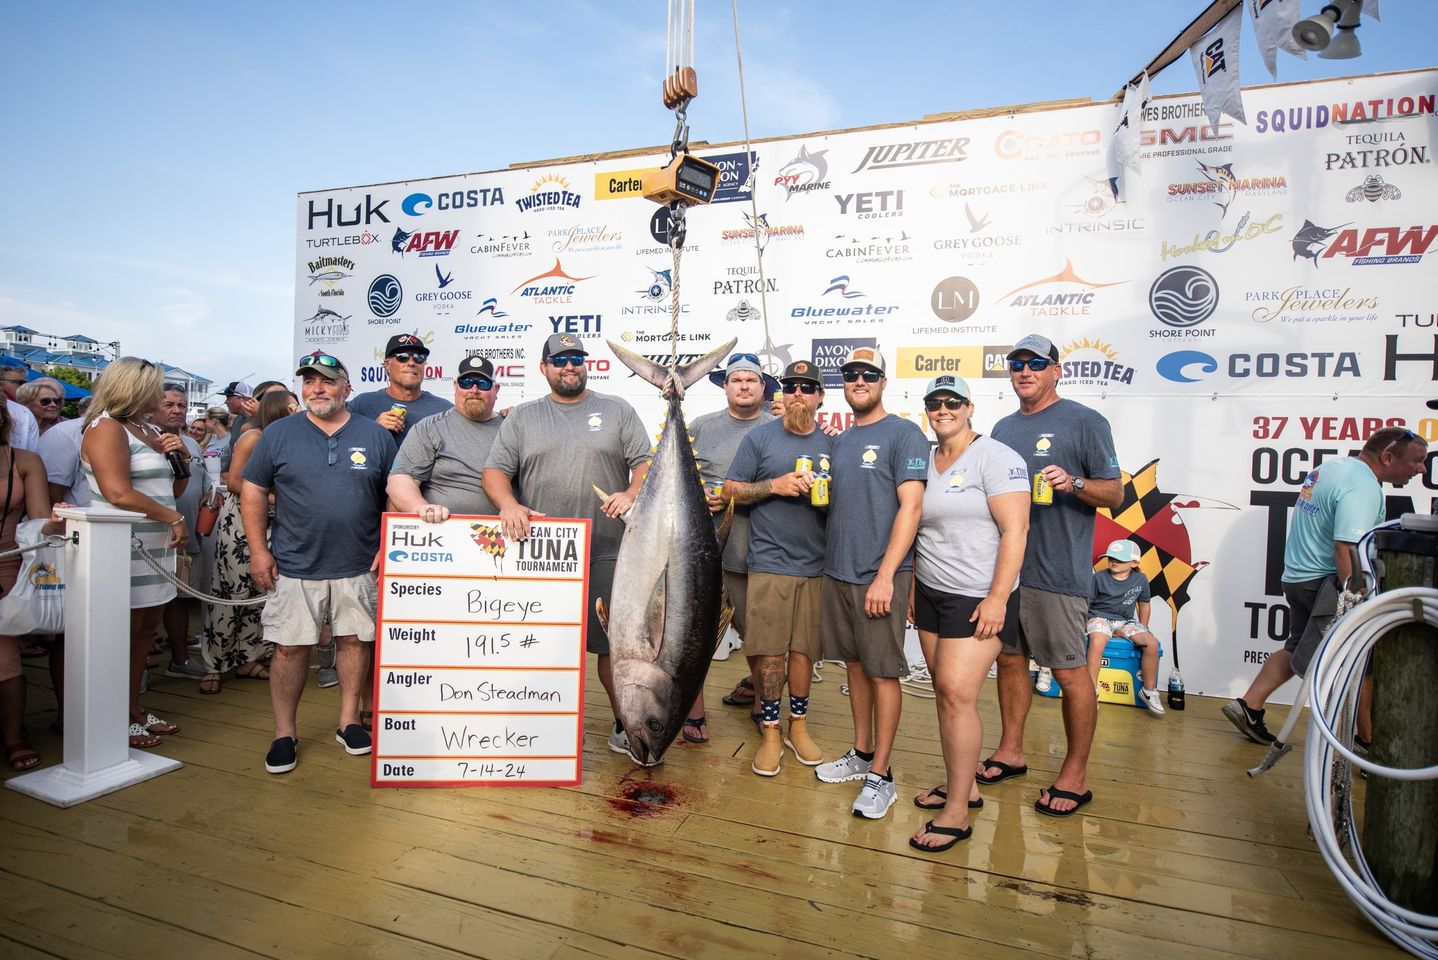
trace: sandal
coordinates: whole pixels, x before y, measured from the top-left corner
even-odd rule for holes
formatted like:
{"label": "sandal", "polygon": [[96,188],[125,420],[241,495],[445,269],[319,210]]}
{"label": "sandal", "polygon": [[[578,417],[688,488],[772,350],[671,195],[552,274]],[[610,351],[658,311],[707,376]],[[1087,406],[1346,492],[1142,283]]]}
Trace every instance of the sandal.
{"label": "sandal", "polygon": [[178,725],[161,719],[151,713],[147,713],[143,727],[147,731],[154,734],[165,736],[177,733],[180,729]]}
{"label": "sandal", "polygon": [[131,749],[149,749],[160,745],[161,741],[160,737],[150,732],[143,726],[137,723],[131,723],[128,727],[128,744]]}
{"label": "sandal", "polygon": [[[1072,816],[1093,800],[1092,791],[1086,791],[1081,795],[1051,786],[1045,791],[1046,797],[1042,795],[1035,802],[1034,807],[1038,812],[1049,816],[1062,818]],[[1056,810],[1051,805],[1055,799],[1074,802],[1074,806],[1067,810]]]}
{"label": "sandal", "polygon": [[12,771],[25,771],[38,766],[41,760],[40,756],[29,744],[22,740],[16,743],[6,745],[5,749],[7,761]]}
{"label": "sandal", "polygon": [[922,832],[950,837],[946,842],[931,846],[920,843],[913,837],[908,838],[910,846],[918,850],[929,853],[938,853],[948,850],[961,841],[969,838],[972,833],[972,828],[955,828],[936,826],[931,819],[925,825]]}
{"label": "sandal", "polygon": [[208,673],[199,681],[198,688],[199,693],[203,695],[216,695],[220,693],[221,687],[221,676],[217,673]]}
{"label": "sandal", "polygon": [[722,698],[722,703],[733,706],[745,706],[752,705],[755,700],[755,695],[753,681],[751,676],[745,676],[738,681],[733,690]]}
{"label": "sandal", "polygon": [[[914,799],[914,805],[920,809],[933,810],[942,809],[946,806],[947,794],[944,785],[939,785],[927,791],[930,797],[937,797],[942,802],[934,803],[923,803],[917,795]],[[968,809],[981,809],[984,805],[984,801],[981,797],[976,800],[969,800],[967,804]]]}
{"label": "sandal", "polygon": [[[707,725],[705,716],[685,718],[682,730],[683,739],[688,743],[699,744],[708,743],[710,739],[707,733]],[[691,727],[695,732],[691,734],[690,729]]]}
{"label": "sandal", "polygon": [[237,668],[234,673],[235,678],[240,679],[269,680],[270,676],[269,667],[262,661],[252,661]]}
{"label": "sandal", "polygon": [[991,776],[985,772],[981,772],[976,775],[976,780],[982,784],[991,785],[999,783],[1007,779],[1021,777],[1028,773],[1028,765],[1013,766],[997,760],[991,757],[981,762],[981,766],[986,770],[991,767],[998,768],[999,773]]}

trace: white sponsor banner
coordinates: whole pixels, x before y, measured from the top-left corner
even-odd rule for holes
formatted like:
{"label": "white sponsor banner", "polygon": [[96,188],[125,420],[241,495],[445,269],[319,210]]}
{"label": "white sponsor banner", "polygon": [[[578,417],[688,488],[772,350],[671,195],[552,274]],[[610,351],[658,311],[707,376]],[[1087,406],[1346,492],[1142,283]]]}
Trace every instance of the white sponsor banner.
{"label": "white sponsor banner", "polygon": [[[1397,421],[1438,439],[1424,401],[1438,394],[1438,307],[1431,282],[1438,249],[1438,182],[1432,149],[1438,70],[1245,90],[1248,123],[1210,123],[1198,95],[1154,98],[1141,113],[1142,176],[1116,197],[1106,168],[1115,112],[1109,104],[817,135],[701,151],[722,168],[720,203],[691,210],[681,274],[680,357],[697,358],[732,336],[776,371],[792,359],[811,359],[830,375],[821,419],[842,427],[850,421],[835,367],[851,346],[878,345],[890,364],[885,406],[922,424],[923,383],[940,372],[964,375],[976,392],[975,426],[983,432],[1017,406],[1001,362],[1010,344],[1031,331],[1051,336],[1067,360],[1061,394],[1098,408],[1112,423],[1122,469],[1134,474],[1154,460],[1159,490],[1214,506],[1174,508],[1189,536],[1185,562],[1202,563],[1179,610],[1177,643],[1165,632],[1165,675],[1175,648],[1190,692],[1228,695],[1242,691],[1260,656],[1277,648],[1267,617],[1283,603],[1268,572],[1283,561],[1270,496],[1297,495],[1305,462],[1359,448],[1376,423]],[[454,368],[469,351],[495,362],[503,407],[545,394],[536,353],[549,333],[567,331],[586,341],[591,389],[628,398],[656,430],[663,410],[656,392],[616,361],[604,340],[667,360],[673,259],[665,243],[664,211],[638,196],[636,178],[667,159],[658,154],[308,193],[297,198],[296,355],[322,347],[346,361],[358,392],[379,387],[384,341],[398,331],[418,333],[431,348],[429,389],[448,397]],[[1427,512],[1438,481],[1431,473],[1387,494]],[[688,418],[722,407],[722,392],[702,381],[686,397]],[[1134,537],[1158,555],[1161,525]],[[1281,436],[1262,439],[1263,422],[1288,417]],[[756,231],[764,253],[762,283],[754,249]],[[751,223],[750,191],[761,216]]]}
{"label": "white sponsor banner", "polygon": [[1241,122],[1245,122],[1241,91],[1239,53],[1241,30],[1241,12],[1236,6],[1212,28],[1190,47],[1190,53],[1205,108],[1212,124],[1216,125],[1224,113]]}
{"label": "white sponsor banner", "polygon": [[586,520],[535,520],[527,541],[508,540],[495,517],[453,517],[441,524],[425,524],[412,515],[385,514],[376,641],[373,786],[572,785],[579,783],[583,725],[584,647],[589,525]]}

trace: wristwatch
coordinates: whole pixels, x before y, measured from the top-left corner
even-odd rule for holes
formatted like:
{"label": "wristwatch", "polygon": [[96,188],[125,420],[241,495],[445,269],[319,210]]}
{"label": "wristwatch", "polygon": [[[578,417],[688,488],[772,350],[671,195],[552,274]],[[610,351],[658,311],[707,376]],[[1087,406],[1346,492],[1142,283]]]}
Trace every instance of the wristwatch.
{"label": "wristwatch", "polygon": [[1072,483],[1073,489],[1077,492],[1083,491],[1085,487],[1085,480],[1081,477],[1072,477]]}

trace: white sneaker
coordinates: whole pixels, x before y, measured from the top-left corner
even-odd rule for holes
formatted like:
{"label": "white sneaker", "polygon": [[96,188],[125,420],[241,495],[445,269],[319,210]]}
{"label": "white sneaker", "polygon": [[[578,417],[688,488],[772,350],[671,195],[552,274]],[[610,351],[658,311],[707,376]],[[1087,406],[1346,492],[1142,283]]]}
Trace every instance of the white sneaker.
{"label": "white sneaker", "polygon": [[1041,694],[1045,694],[1050,691],[1053,685],[1053,678],[1051,669],[1046,667],[1040,667],[1037,676],[1035,683],[1035,690]]}
{"label": "white sneaker", "polygon": [[861,759],[852,748],[836,760],[818,766],[815,770],[816,777],[823,782],[838,783],[863,778],[870,772],[870,761]]}
{"label": "white sneaker", "polygon": [[883,818],[896,800],[896,786],[893,780],[886,780],[875,773],[867,773],[864,778],[864,782],[852,808],[853,815],[875,820]]}
{"label": "white sneaker", "polygon": [[621,729],[611,733],[607,740],[607,746],[613,752],[629,756],[629,744],[626,733]]}
{"label": "white sneaker", "polygon": [[989,668],[986,675],[988,679],[996,679],[998,675],[998,671],[997,662],[995,661]]}
{"label": "white sneaker", "polygon": [[1139,705],[1147,708],[1148,711],[1155,716],[1164,716],[1166,712],[1162,702],[1160,693],[1155,689],[1153,690],[1141,690],[1139,698]]}

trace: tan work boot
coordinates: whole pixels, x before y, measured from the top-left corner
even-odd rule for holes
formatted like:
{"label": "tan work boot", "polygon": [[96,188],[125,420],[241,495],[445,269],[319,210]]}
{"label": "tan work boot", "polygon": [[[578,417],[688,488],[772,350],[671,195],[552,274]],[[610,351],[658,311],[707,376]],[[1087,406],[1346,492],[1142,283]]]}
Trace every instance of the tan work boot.
{"label": "tan work boot", "polygon": [[762,726],[762,740],[751,766],[752,771],[761,776],[772,777],[780,772],[783,753],[783,742],[778,724]]}
{"label": "tan work boot", "polygon": [[821,763],[823,759],[823,753],[821,749],[811,738],[807,729],[807,717],[790,717],[788,734],[783,743],[792,750],[797,760],[802,764],[809,766],[815,766]]}

